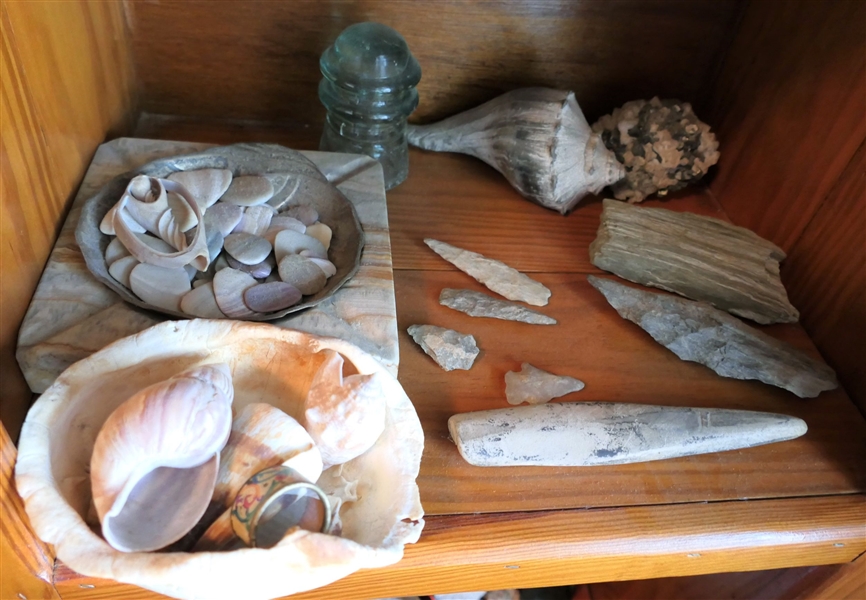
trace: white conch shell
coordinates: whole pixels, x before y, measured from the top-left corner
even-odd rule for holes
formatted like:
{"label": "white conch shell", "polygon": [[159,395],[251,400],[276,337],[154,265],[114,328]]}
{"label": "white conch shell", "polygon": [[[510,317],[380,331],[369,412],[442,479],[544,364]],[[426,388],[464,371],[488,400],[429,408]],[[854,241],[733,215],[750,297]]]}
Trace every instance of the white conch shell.
{"label": "white conch shell", "polygon": [[[158,224],[163,214],[170,209],[167,200],[167,194],[159,179],[140,175],[133,178],[128,185],[125,193],[127,197],[126,208],[135,220],[150,233],[158,235]],[[147,189],[142,193],[146,185]]]}
{"label": "white conch shell", "polygon": [[366,452],[375,442],[384,429],[385,421],[385,404],[381,401],[384,393],[378,374],[343,376],[343,356],[331,350],[323,350],[325,358],[313,380],[305,403],[304,424],[317,446],[324,462],[328,466],[344,463]]}
{"label": "white conch shell", "polygon": [[103,537],[116,549],[129,552],[157,550],[179,539],[193,527],[205,511],[212,495],[221,450],[229,436],[233,395],[231,372],[226,364],[216,364],[191,369],[143,389],[123,403],[108,417],[97,436],[91,459],[91,477],[93,502],[101,521]]}
{"label": "white conch shell", "polygon": [[509,92],[479,106],[431,125],[419,126],[409,125],[406,135],[410,144],[429,150],[465,153],[477,157],[497,169],[526,198],[564,214],[572,208],[587,194],[595,193],[625,176],[624,168],[591,129],[575,99],[573,92],[546,88],[525,88]]}
{"label": "white conch shell", "polygon": [[[158,180],[166,192],[174,192],[184,199],[194,214],[199,224],[191,241],[188,246],[174,253],[165,253],[157,251],[147,244],[141,241],[127,225],[123,219],[115,218],[113,222],[116,235],[133,256],[144,263],[167,268],[178,268],[190,264],[202,272],[209,266],[209,257],[201,211],[192,196],[178,183],[167,180]],[[112,208],[122,212],[132,196],[125,194],[120,201]]]}
{"label": "white conch shell", "polygon": [[117,214],[129,230],[134,233],[145,233],[146,229],[136,221],[134,217],[125,209],[118,211],[118,207],[122,204],[119,202],[110,209],[103,218],[99,226],[100,232],[106,235],[116,235],[115,224]]}

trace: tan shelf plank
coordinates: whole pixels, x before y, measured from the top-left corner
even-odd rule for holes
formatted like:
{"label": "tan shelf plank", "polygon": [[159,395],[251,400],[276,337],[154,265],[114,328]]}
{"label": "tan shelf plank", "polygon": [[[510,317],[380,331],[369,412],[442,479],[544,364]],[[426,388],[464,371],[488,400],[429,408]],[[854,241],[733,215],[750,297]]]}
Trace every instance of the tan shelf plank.
{"label": "tan shelf plank", "polygon": [[[866,548],[866,498],[859,496],[761,501],[570,511],[554,511],[500,515],[430,518],[419,543],[406,547],[404,559],[391,567],[361,571],[325,587],[290,597],[299,600],[346,600],[517,587],[528,587],[733,571],[742,571],[851,561]],[[165,598],[133,586],[80,576],[58,563],[55,583],[62,598],[97,600]]]}

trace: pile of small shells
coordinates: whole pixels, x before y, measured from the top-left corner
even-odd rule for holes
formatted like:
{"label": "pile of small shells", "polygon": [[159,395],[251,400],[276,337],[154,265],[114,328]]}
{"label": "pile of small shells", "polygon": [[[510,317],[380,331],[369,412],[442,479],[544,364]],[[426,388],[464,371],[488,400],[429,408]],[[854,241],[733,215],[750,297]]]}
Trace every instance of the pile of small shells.
{"label": "pile of small shells", "polygon": [[275,194],[274,180],[286,178],[275,174],[234,176],[228,169],[199,169],[172,173],[166,180],[140,175],[131,180],[119,202],[107,212],[99,227],[102,233],[113,237],[105,251],[105,261],[110,275],[144,302],[155,308],[202,318],[250,319],[288,308],[324,288],[328,278],[336,274],[336,266],[327,259],[332,233],[330,226],[320,222],[317,211],[310,205],[274,206],[268,202]]}

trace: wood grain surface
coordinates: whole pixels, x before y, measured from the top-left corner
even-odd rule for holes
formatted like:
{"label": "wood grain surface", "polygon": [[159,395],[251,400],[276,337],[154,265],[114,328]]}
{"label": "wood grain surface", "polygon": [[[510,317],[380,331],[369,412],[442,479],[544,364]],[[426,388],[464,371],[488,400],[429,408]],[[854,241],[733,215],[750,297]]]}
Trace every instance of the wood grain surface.
{"label": "wood grain surface", "polygon": [[866,244],[863,237],[866,230],[866,142],[857,152],[787,258],[785,274],[792,301],[801,311],[803,325],[828,361],[836,370],[843,385],[862,412],[866,416],[866,370],[863,365],[866,351]]}
{"label": "wood grain surface", "polygon": [[46,600],[60,598],[53,586],[54,555],[52,549],[37,538],[33,532],[23,506],[23,502],[13,485],[13,472],[17,451],[5,428],[0,423],[0,598],[7,599],[21,598]]}
{"label": "wood grain surface", "polygon": [[[328,586],[290,597],[299,600],[347,600],[520,587],[533,587],[665,576],[675,573],[680,575],[850,561],[866,549],[866,500],[862,495],[830,498],[710,503],[589,510],[529,512],[505,515],[468,515],[460,518],[430,517],[418,544],[407,546],[403,560],[393,566],[357,572]],[[56,586],[62,597],[94,600],[161,598],[137,588],[111,581],[83,578],[61,565],[56,572]]]}
{"label": "wood grain surface", "polygon": [[592,584],[591,589],[592,600],[717,600],[721,598],[759,598],[763,600],[861,600],[866,597],[866,555],[862,555],[851,563],[764,571],[716,574],[699,576],[649,579],[636,581]]}
{"label": "wood grain surface", "polygon": [[[713,92],[713,106],[707,117],[719,136],[721,156],[711,188],[734,223],[749,228],[780,246],[784,251],[790,251],[866,136],[866,38],[863,27],[866,17],[866,3],[855,1],[815,2],[808,0],[756,0],[749,5]],[[863,211],[863,203],[852,198],[849,209]]]}
{"label": "wood grain surface", "polygon": [[294,1],[215,2],[187,1],[129,2],[137,68],[143,91],[142,104],[144,111],[192,116],[293,121],[313,125],[320,134],[324,111],[317,98],[320,56],[346,26],[361,21],[379,21],[401,32],[421,66],[420,103],[413,119],[426,122],[454,114],[513,88],[536,85],[573,89],[583,109],[593,119],[628,101],[658,95],[696,101],[706,92],[739,14],[741,1],[687,2],[676,0],[635,0],[563,2],[528,0],[421,2],[406,0],[339,2]]}
{"label": "wood grain surface", "polygon": [[118,2],[50,1],[46,2],[3,2],[0,11],[2,22],[2,75],[0,79],[0,120],[2,124],[0,174],[3,195],[0,204],[0,270],[3,278],[0,329],[0,418],[14,440],[32,397],[13,358],[18,328],[70,202],[95,149],[105,136],[130,130],[135,106],[132,58],[125,29],[122,5]]}

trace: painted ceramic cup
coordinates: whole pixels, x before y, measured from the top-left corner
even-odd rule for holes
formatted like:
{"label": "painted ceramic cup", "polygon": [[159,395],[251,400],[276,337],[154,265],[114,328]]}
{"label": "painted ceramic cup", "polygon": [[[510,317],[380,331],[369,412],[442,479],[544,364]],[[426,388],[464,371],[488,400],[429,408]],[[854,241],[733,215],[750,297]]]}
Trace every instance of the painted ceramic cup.
{"label": "painted ceramic cup", "polygon": [[249,547],[269,548],[275,545],[294,527],[323,533],[330,531],[331,521],[330,503],[324,491],[301,476],[296,470],[283,466],[276,466],[262,470],[251,477],[238,492],[231,510],[231,526],[235,534]]}

